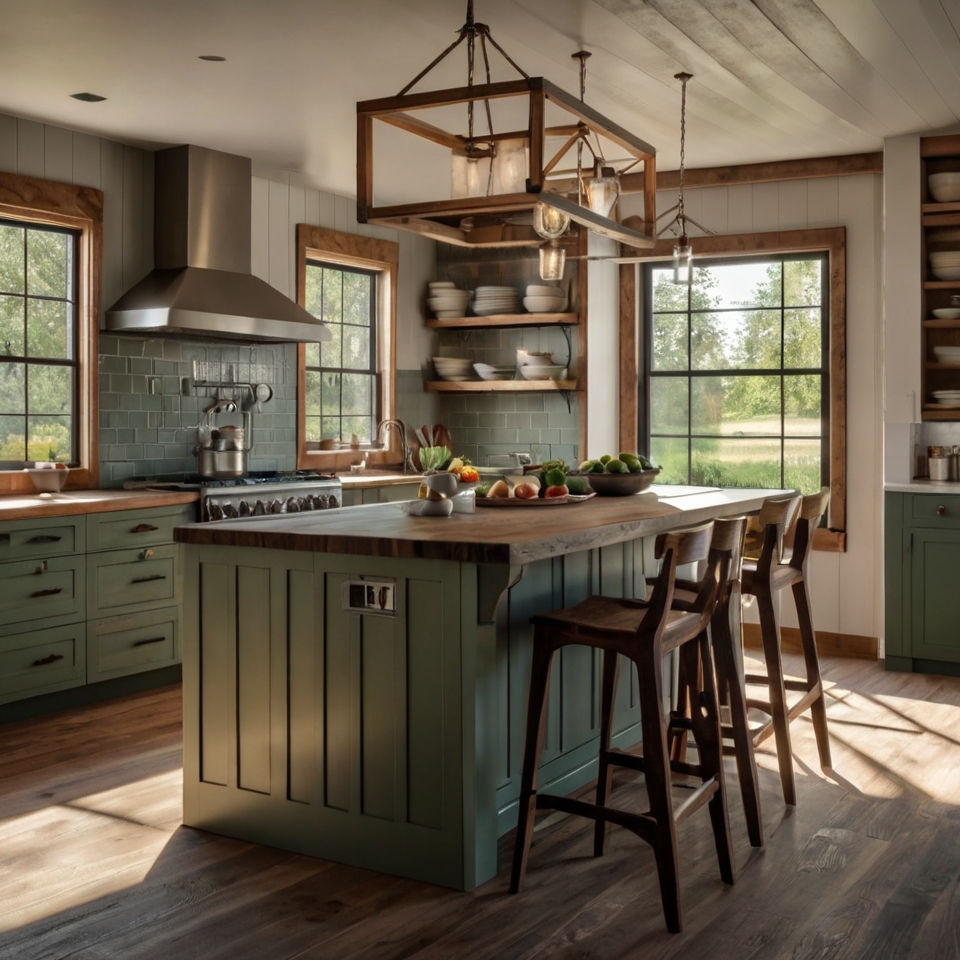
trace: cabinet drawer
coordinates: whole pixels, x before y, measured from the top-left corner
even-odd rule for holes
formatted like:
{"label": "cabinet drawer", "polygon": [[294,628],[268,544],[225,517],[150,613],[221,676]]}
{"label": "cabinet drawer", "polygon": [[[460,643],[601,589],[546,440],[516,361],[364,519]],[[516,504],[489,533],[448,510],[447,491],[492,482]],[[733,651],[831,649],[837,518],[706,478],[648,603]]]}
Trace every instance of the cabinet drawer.
{"label": "cabinet drawer", "polygon": [[7,521],[0,523],[0,562],[76,554],[82,554],[85,549],[85,517],[72,517]]}
{"label": "cabinet drawer", "polygon": [[179,546],[172,545],[110,552],[88,556],[87,598],[88,602],[88,616],[92,618],[123,612],[133,612],[137,609],[147,609],[179,602]]}
{"label": "cabinet drawer", "polygon": [[37,559],[0,564],[0,634],[14,632],[35,621],[43,621],[46,626],[83,619],[85,615],[85,558],[80,556]]}
{"label": "cabinet drawer", "polygon": [[173,507],[158,508],[147,510],[123,511],[87,516],[87,552],[94,552],[141,546],[173,543],[173,530],[176,526],[192,522],[196,519],[196,505],[187,504]]}
{"label": "cabinet drawer", "polygon": [[91,621],[87,625],[87,681],[91,682],[140,672],[180,662],[179,607],[167,607],[162,609]]}
{"label": "cabinet drawer", "polygon": [[911,516],[914,521],[926,521],[921,525],[948,528],[960,528],[960,495],[952,494],[937,495],[921,494],[911,495],[912,505]]}
{"label": "cabinet drawer", "polygon": [[0,704],[6,702],[82,685],[86,680],[85,657],[85,640],[86,624],[80,623],[26,632],[0,639]]}

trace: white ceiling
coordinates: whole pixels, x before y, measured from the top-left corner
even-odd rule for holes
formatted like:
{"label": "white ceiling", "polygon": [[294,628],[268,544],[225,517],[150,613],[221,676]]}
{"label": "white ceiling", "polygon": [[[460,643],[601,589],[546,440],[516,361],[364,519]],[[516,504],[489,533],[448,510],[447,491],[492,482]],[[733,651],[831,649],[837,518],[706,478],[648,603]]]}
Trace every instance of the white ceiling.
{"label": "white ceiling", "polygon": [[[189,142],[246,155],[270,167],[297,171],[318,187],[355,194],[355,101],[395,94],[453,39],[465,16],[463,0],[66,0],[2,0],[0,7],[0,111],[150,146]],[[683,68],[695,75],[688,88],[687,165],[694,167],[880,150],[884,136],[950,128],[960,119],[960,0],[476,0],[476,14],[522,68],[576,93],[577,73],[569,54],[581,47],[590,50],[587,102],[657,147],[659,169],[673,169],[678,163],[679,84],[672,76]],[[416,89],[462,85],[466,72],[461,51]],[[83,90],[105,95],[104,103],[81,103],[68,96]],[[513,77],[510,68],[495,57],[494,80]],[[201,62],[200,54],[222,54],[226,63]]]}

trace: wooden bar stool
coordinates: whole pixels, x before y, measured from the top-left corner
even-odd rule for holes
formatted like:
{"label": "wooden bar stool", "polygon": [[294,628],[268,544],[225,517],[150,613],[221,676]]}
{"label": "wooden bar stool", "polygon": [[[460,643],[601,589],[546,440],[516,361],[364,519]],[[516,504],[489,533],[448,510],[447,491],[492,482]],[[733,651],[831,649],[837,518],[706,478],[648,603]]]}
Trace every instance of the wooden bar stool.
{"label": "wooden bar stool", "polygon": [[[720,700],[729,713],[729,721],[721,724],[723,736],[732,740],[732,750],[723,749],[735,756],[749,839],[752,846],[761,848],[764,844],[758,779],[753,740],[749,726],[739,630],[735,634],[731,624],[731,612],[739,613],[741,598],[740,587],[744,540],[747,521],[745,517],[715,520],[708,561],[720,565],[720,582],[716,605],[709,626]],[[687,733],[691,730],[697,697],[697,680],[688,676],[689,664],[681,662],[678,674],[678,693],[675,710],[670,714],[670,741],[671,759],[682,762],[686,759]],[[692,610],[697,598],[697,583],[677,579],[673,609]]]}
{"label": "wooden bar stool", "polygon": [[[708,564],[690,612],[672,609],[677,565],[707,560],[713,524],[658,536],[657,553],[662,559],[661,571],[649,601],[594,596],[574,606],[531,618],[535,628],[531,679],[511,892],[517,893],[523,885],[537,809],[556,809],[596,820],[595,855],[602,854],[605,823],[609,821],[630,829],[654,848],[666,926],[675,933],[681,930],[681,909],[678,870],[677,825],[706,803],[709,807],[722,880],[733,884],[734,872],[724,789],[720,726],[715,677],[706,629],[715,605],[720,573],[717,563]],[[555,651],[572,643],[603,649],[600,763],[596,803],[537,793],[537,777],[544,732],[551,663]],[[671,763],[667,747],[668,719],[663,706],[663,656],[677,647],[689,663],[692,674],[703,676],[691,729],[698,749],[698,764]],[[635,663],[639,678],[643,757],[637,757],[609,747],[618,653]],[[626,766],[644,772],[651,810],[638,814],[605,805],[612,785],[612,766]],[[672,771],[698,777],[702,782],[675,811],[671,794]]]}
{"label": "wooden bar stool", "polygon": [[[759,518],[763,539],[759,559],[744,559],[742,577],[742,592],[757,599],[766,674],[746,674],[746,683],[767,685],[770,699],[764,701],[748,698],[747,705],[770,715],[770,720],[752,733],[755,746],[774,734],[784,800],[789,805],[797,804],[789,724],[797,716],[810,708],[821,766],[826,771],[832,766],[824,696],[812,618],[807,569],[814,531],[829,502],[829,490],[825,488],[815,495],[764,501]],[[806,679],[785,678],[783,671],[779,627],[774,600],[775,593],[788,587],[792,589],[797,612]],[[791,707],[787,701],[787,690],[801,692],[802,696]]]}

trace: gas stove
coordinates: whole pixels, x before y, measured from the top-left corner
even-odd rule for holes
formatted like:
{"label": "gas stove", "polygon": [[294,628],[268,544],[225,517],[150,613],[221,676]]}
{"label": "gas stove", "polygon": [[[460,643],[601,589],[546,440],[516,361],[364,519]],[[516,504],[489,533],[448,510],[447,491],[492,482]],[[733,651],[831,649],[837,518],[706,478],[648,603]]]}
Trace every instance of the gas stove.
{"label": "gas stove", "polygon": [[241,478],[219,479],[188,477],[177,480],[135,479],[123,486],[150,489],[198,490],[200,497],[200,522],[339,508],[342,500],[342,483],[337,477],[309,472],[299,471],[294,473],[252,473]]}

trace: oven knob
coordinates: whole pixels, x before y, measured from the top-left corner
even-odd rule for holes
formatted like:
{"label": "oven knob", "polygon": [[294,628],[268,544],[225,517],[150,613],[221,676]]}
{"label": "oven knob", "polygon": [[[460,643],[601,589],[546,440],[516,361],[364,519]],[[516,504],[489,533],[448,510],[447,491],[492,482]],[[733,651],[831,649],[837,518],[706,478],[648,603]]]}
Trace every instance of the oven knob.
{"label": "oven knob", "polygon": [[316,497],[318,509],[327,509],[328,505],[328,499],[326,495],[319,495]]}
{"label": "oven knob", "polygon": [[285,503],[285,508],[286,512],[300,512],[301,509],[299,499],[295,496],[290,496]]}
{"label": "oven knob", "polygon": [[217,501],[209,497],[205,502],[207,516],[211,520],[219,520],[223,518],[223,512],[221,507]]}
{"label": "oven knob", "polygon": [[340,505],[338,499],[335,495],[330,495],[328,502],[328,506],[331,508],[338,508]]}
{"label": "oven knob", "polygon": [[258,499],[254,507],[253,512],[253,516],[262,516],[266,514],[266,509],[264,504],[262,500]]}
{"label": "oven knob", "polygon": [[249,502],[245,500],[241,500],[239,504],[239,515],[242,517],[247,517],[252,515],[252,511]]}
{"label": "oven knob", "polygon": [[303,498],[302,504],[303,502],[302,509],[305,511],[313,511],[317,509],[316,500],[312,495],[308,495]]}
{"label": "oven knob", "polygon": [[269,502],[268,509],[271,514],[279,514],[283,512],[283,502],[279,499],[275,499]]}
{"label": "oven knob", "polygon": [[225,518],[238,518],[240,515],[236,506],[229,502],[223,505],[223,514]]}
{"label": "oven knob", "polygon": [[302,496],[297,498],[299,508],[301,512],[306,511],[310,509],[309,505],[309,496]]}

